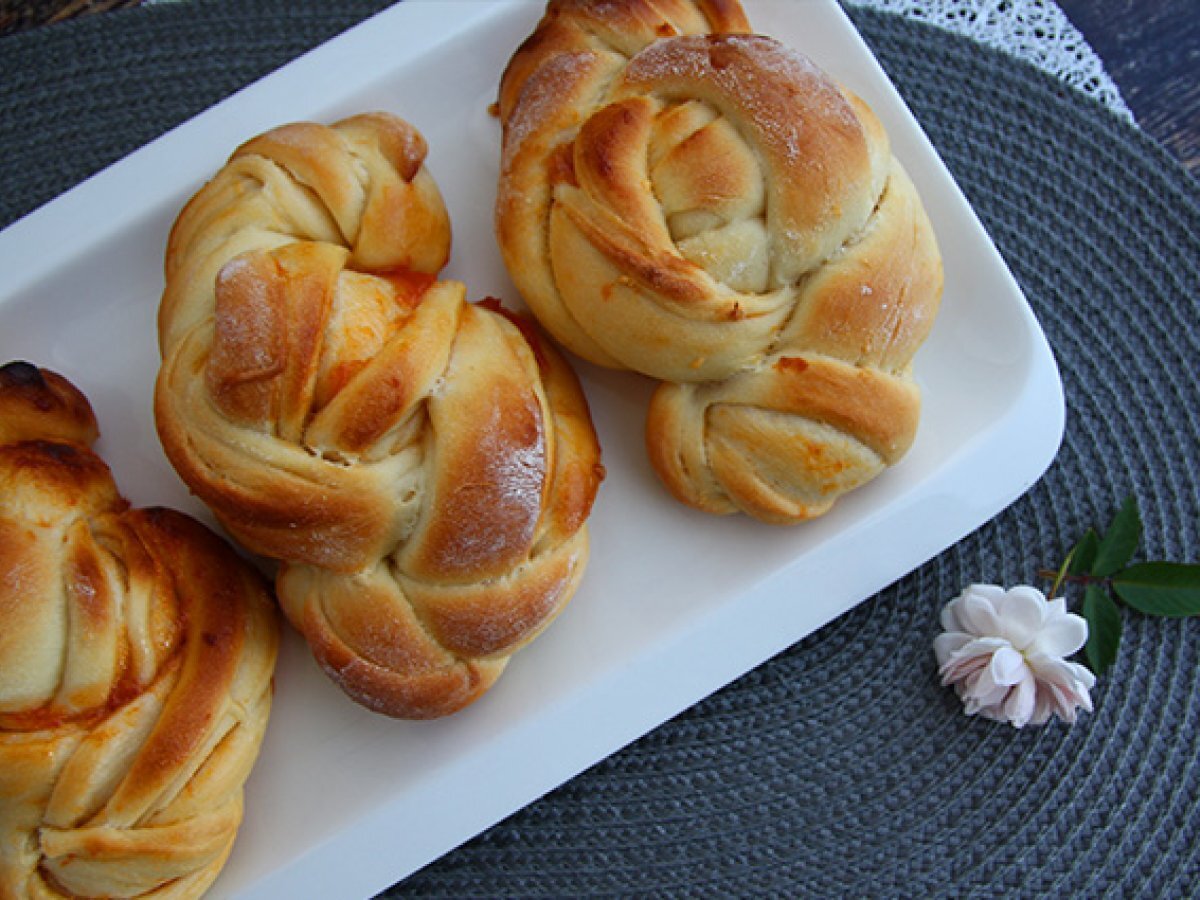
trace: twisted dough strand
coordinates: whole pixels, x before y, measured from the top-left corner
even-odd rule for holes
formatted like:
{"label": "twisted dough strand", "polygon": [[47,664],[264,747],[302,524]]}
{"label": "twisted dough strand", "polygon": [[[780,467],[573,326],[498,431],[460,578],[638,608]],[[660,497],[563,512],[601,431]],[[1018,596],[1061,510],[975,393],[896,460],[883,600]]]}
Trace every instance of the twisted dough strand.
{"label": "twisted dough strand", "polygon": [[381,113],[353,117],[328,127],[297,122],[247,141],[183,209],[169,240],[160,324],[163,363],[156,392],[156,420],[166,453],[184,479],[243,546],[281,561],[276,582],[282,608],[308,639],[318,661],[348,694],[373,710],[404,718],[445,715],[473,701],[494,682],[512,654],[543,629],[573,594],[587,558],[586,520],[600,477],[599,450],[578,382],[562,358],[519,321],[492,304],[467,304],[463,284],[434,281],[449,254],[450,226],[436,186],[424,166],[426,145],[414,128],[396,117]]}
{"label": "twisted dough strand", "polygon": [[242,786],[256,757],[267,720],[278,637],[277,615],[262,579],[213,534],[189,517],[163,509],[132,510],[118,492],[106,465],[88,447],[99,433],[87,399],[62,377],[21,362],[0,368],[0,591],[0,895],[16,897],[197,897],[215,879],[231,848],[242,817]]}
{"label": "twisted dough strand", "polygon": [[[504,136],[496,214],[497,235],[510,273],[538,318],[567,347],[598,364],[635,370],[663,381],[648,411],[646,441],[655,468],[675,497],[713,513],[743,512],[782,524],[822,514],[841,496],[899,460],[914,440],[920,404],[910,362],[932,326],[942,291],[941,260],[928,218],[880,123],[866,105],[806,59],[767,37],[744,34],[749,25],[724,3],[721,17],[705,17],[708,5],[622,0],[594,12],[585,4],[551,2],[539,27],[513,56],[500,87]],[[623,39],[612,34],[632,22]]]}

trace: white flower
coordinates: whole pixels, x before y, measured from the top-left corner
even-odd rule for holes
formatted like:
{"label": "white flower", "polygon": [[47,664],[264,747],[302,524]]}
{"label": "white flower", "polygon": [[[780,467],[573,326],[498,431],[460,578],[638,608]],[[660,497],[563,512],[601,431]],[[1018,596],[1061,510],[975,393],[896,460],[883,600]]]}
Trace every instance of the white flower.
{"label": "white flower", "polygon": [[941,611],[943,633],[933,642],[943,686],[952,684],[965,705],[965,713],[1008,722],[1018,728],[1028,724],[1043,725],[1053,714],[1073,725],[1079,708],[1092,712],[1090,693],[1096,678],[1086,667],[1064,659],[1078,651],[1087,640],[1088,628],[1084,618],[1066,611],[1065,603],[1060,597],[1048,602],[1042,592],[1030,586],[1019,586],[1007,591],[996,585],[976,584],[968,587]]}

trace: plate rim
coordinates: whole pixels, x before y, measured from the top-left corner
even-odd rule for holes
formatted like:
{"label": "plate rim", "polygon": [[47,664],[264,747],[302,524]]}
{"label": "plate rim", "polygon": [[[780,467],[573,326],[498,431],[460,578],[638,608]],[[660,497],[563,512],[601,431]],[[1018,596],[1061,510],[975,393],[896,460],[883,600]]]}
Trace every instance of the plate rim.
{"label": "plate rim", "polygon": [[[13,266],[16,259],[28,261],[30,248],[69,247],[72,258],[142,220],[161,205],[164,191],[179,191],[178,156],[197,132],[206,134],[202,143],[230,148],[254,132],[243,109],[280,96],[340,55],[357,55],[387,32],[405,34],[406,44],[390,52],[432,52],[429,42],[417,38],[426,28],[449,25],[440,40],[451,40],[519,7],[542,7],[540,0],[507,0],[485,4],[468,0],[406,0],[372,16],[175,127],[13,223],[0,232],[0,266],[20,272],[0,293],[0,314],[8,298],[24,292],[57,269],[68,251],[35,255],[36,265]],[[679,685],[625,719],[602,741],[557,758],[534,785],[522,782],[471,809],[468,823],[461,817],[429,829],[423,849],[399,869],[393,862],[379,863],[396,846],[388,825],[394,826],[397,807],[408,803],[395,796],[348,827],[296,857],[285,869],[275,870],[240,888],[239,896],[271,896],[290,885],[322,886],[346,890],[346,862],[353,863],[355,893],[385,888],[536,799],[817,629],[796,636],[781,628],[769,640],[721,658],[716,675],[701,686]],[[862,596],[850,609],[924,563],[1001,512],[1037,482],[1056,457],[1065,429],[1065,403],[1059,371],[1044,331],[996,247],[975,217],[975,222],[1019,302],[1018,308],[1031,339],[1030,364],[1015,402],[991,430],[1009,432],[1037,420],[1033,443],[1026,444],[1020,474],[1002,491],[965,490],[948,504],[957,523],[972,523],[953,541],[910,539],[902,555],[916,559],[899,574],[860,574],[851,591]],[[731,609],[727,603],[672,638],[671,646],[638,659],[628,668],[590,686],[593,695],[624,695],[650,678],[666,676],[680,655],[714,640]],[[540,729],[583,728],[607,701],[598,696],[566,704],[506,733],[494,750],[501,761],[512,758]],[[888,113],[907,118],[932,158],[957,190],[957,184],[848,15],[834,0],[810,2],[823,15],[836,15],[861,46],[864,59],[891,92]],[[758,616],[785,608],[788,582],[800,560],[768,575],[739,599],[753,605]],[[995,442],[984,441],[967,456],[951,462],[944,476],[959,484],[968,465],[999,464],[1005,457]],[[138,198],[104,229],[97,226],[104,199],[115,191]],[[462,773],[450,766],[420,787],[431,802],[452,789]],[[185,154],[194,161],[181,167],[188,182],[209,174],[207,157]],[[821,625],[848,611],[831,604]],[[148,186],[143,183],[146,167],[161,171]],[[772,0],[744,0],[754,22],[753,9]],[[319,97],[303,103],[313,107],[337,100]],[[61,238],[63,220],[74,225],[67,238]],[[824,585],[830,597],[847,587]],[[973,218],[974,211],[959,191],[961,202]],[[217,880],[214,894],[228,886]],[[135,181],[146,189],[129,191]]]}

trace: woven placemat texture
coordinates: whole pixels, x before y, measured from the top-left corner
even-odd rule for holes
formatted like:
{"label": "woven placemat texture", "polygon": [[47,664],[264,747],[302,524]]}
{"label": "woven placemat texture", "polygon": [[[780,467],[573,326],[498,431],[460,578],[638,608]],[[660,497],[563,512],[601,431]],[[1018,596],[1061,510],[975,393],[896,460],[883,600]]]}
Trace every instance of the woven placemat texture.
{"label": "woven placemat texture", "polygon": [[[1200,890],[1200,622],[1126,617],[1119,662],[1092,692],[1096,710],[1077,725],[1024,729],[965,718],[953,693],[938,686],[932,650],[940,607],[970,582],[1032,583],[1040,566],[1055,564],[1089,525],[1104,525],[1127,493],[1136,494],[1144,519],[1143,557],[1197,561],[1200,317],[1200,188],[1163,150],[1101,106],[1024,64],[941,31],[877,12],[856,9],[852,15],[968,195],[1022,285],[1055,350],[1065,385],[1068,421],[1064,445],[1043,481],[987,525],[850,613],[389,891],[388,896],[780,895],[793,896],[1186,896]],[[10,221],[131,149],[385,4],[360,0],[190,0],[55,26],[0,42],[1,223]]]}

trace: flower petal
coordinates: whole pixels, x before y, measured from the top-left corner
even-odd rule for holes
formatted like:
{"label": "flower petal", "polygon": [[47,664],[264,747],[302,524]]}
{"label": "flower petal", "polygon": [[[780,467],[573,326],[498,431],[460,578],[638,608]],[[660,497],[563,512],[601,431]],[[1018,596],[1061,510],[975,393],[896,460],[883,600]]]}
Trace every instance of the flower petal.
{"label": "flower petal", "polygon": [[1002,701],[1010,686],[996,683],[989,667],[984,667],[976,674],[962,683],[963,696],[974,701],[981,706],[992,706]]}
{"label": "flower petal", "polygon": [[934,641],[934,651],[939,667],[943,666],[961,649],[971,642],[972,637],[966,633],[955,631],[949,631],[938,636]]}
{"label": "flower petal", "polygon": [[1013,686],[1027,677],[1032,677],[1032,673],[1028,669],[1021,654],[1011,647],[1004,647],[993,654],[989,668],[992,679],[998,685]]}
{"label": "flower petal", "polygon": [[1006,721],[1006,717],[1001,707],[994,705],[978,707],[967,714],[972,715],[977,714],[990,720],[1001,722]]}
{"label": "flower petal", "polygon": [[953,654],[941,665],[939,671],[942,676],[943,685],[961,681],[989,664],[993,653],[1009,646],[1007,642],[997,638],[973,638]]}
{"label": "flower petal", "polygon": [[943,686],[965,682],[972,678],[980,670],[988,664],[990,657],[985,655],[974,655],[967,653],[959,653],[948,661],[939,671],[942,677]]}
{"label": "flower petal", "polygon": [[1078,615],[1067,613],[1048,622],[1042,629],[1028,649],[1034,652],[1043,653],[1049,656],[1066,657],[1075,653],[1086,644],[1088,633],[1087,621]]}
{"label": "flower petal", "polygon": [[1087,643],[1087,624],[1081,617],[1067,612],[1062,598],[1048,599],[1034,587],[1020,585],[1007,591],[996,585],[972,584],[941,610],[942,632],[933,643],[943,685],[952,685],[962,701],[965,713],[1010,723],[1019,729],[1028,724],[1042,725],[1055,715],[1070,724],[1076,721],[1079,710],[1092,711],[1090,692],[1096,677],[1084,667],[1064,659]]}
{"label": "flower petal", "polygon": [[1038,682],[1039,708],[1033,720],[1040,718],[1044,722],[1052,715],[1056,715],[1064,721],[1073,724],[1076,720],[1078,707],[1090,713],[1093,709],[1089,691],[1096,681],[1094,675],[1084,667],[1058,658],[1038,655],[1026,659]]}
{"label": "flower petal", "polygon": [[968,586],[967,591],[968,592],[988,600],[994,607],[1004,595],[1006,591],[1002,586],[988,583],[975,583]]}
{"label": "flower petal", "polygon": [[991,654],[1006,648],[1011,648],[1011,644],[1005,639],[1001,637],[991,636],[973,637],[970,643],[965,646],[961,652],[973,654]]}
{"label": "flower petal", "polygon": [[1089,713],[1093,712],[1094,707],[1089,693],[1085,691],[1075,693],[1075,701],[1079,707]]}
{"label": "flower petal", "polygon": [[1037,679],[1046,685],[1070,686],[1078,683],[1081,688],[1090,689],[1095,684],[1095,677],[1086,667],[1059,658],[1038,653],[1027,653],[1025,659]]}
{"label": "flower petal", "polygon": [[1044,595],[1035,588],[1022,585],[1013,588],[1006,593],[997,604],[997,612],[1002,622],[1003,634],[1018,650],[1023,650],[1033,642],[1042,628],[1048,610]]}
{"label": "flower petal", "polygon": [[1030,673],[1026,675],[1010,691],[1004,703],[1004,710],[1007,720],[1018,729],[1029,723],[1035,710],[1037,691],[1036,681]]}
{"label": "flower petal", "polygon": [[1077,663],[1065,662],[1064,664],[1070,671],[1075,679],[1082,687],[1084,691],[1089,691],[1095,686],[1096,678],[1093,672],[1085,666]]}
{"label": "flower petal", "polygon": [[1049,720],[1052,714],[1051,698],[1048,691],[1038,687],[1033,711],[1027,724],[1040,725],[1046,724]]}
{"label": "flower petal", "polygon": [[978,636],[997,636],[1001,634],[1001,625],[990,592],[977,589],[984,586],[972,586],[958,601],[955,613],[964,630]]}
{"label": "flower petal", "polygon": [[1051,700],[1051,707],[1058,717],[1069,724],[1074,724],[1077,719],[1078,698],[1075,693],[1059,685],[1049,685],[1049,693]]}
{"label": "flower petal", "polygon": [[953,600],[952,600],[943,607],[940,614],[940,623],[943,631],[950,632],[964,632],[965,628],[959,619],[957,613],[957,608],[961,601],[961,595]]}

